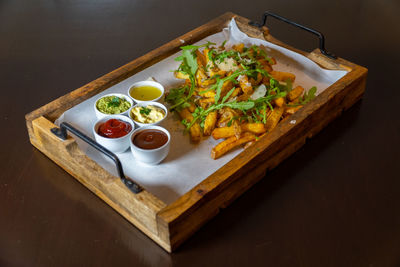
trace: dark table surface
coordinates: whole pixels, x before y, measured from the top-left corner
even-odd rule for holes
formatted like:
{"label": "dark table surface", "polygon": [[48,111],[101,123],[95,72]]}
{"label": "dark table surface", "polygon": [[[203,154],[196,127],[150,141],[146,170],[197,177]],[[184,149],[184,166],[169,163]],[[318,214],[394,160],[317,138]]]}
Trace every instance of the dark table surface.
{"label": "dark table surface", "polygon": [[[252,264],[258,266],[400,266],[400,134],[399,89],[400,2],[395,0],[377,1],[322,1],[310,0],[299,2],[286,0],[258,1],[112,1],[108,0],[86,1],[25,1],[1,0],[0,5],[0,55],[1,119],[0,240],[0,266],[172,266],[239,266]],[[25,114],[97,78],[227,11],[258,20],[264,10],[270,10],[324,32],[327,38],[327,48],[341,57],[369,68],[366,92],[362,100],[336,120],[200,230],[171,255],[167,253],[43,154],[30,145],[24,119]],[[271,20],[269,26],[273,35],[285,42],[308,51],[316,47],[317,41],[307,34]]]}

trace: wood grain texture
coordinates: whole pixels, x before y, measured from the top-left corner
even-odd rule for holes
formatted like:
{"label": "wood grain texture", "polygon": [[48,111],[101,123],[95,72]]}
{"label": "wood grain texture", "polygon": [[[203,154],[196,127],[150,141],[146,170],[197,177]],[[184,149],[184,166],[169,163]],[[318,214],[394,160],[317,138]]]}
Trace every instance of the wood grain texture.
{"label": "wood grain texture", "polygon": [[[272,169],[306,143],[307,138],[311,138],[335,118],[361,98],[365,88],[367,69],[342,59],[332,60],[323,56],[317,51],[306,53],[281,43],[272,37],[266,28],[260,29],[249,26],[248,20],[232,13],[227,13],[106,75],[42,107],[26,116],[28,130],[31,143],[106,202],[166,250],[171,251],[175,249],[205,223],[264,176],[267,170]],[[241,30],[253,37],[265,39],[301,53],[328,69],[344,69],[350,72],[289,118],[280,124],[270,133],[262,138],[180,198],[168,206],[154,196],[145,191],[135,195],[128,191],[120,181],[87,157],[77,146],[75,141],[71,138],[63,142],[49,132],[54,126],[53,121],[66,110],[132,75],[178,51],[182,40],[189,44],[197,41],[224,28],[233,16],[235,17]]]}
{"label": "wood grain texture", "polygon": [[31,143],[64,169],[123,216],[167,250],[169,250],[169,244],[168,240],[162,240],[158,237],[156,221],[156,213],[167,205],[145,190],[135,195],[123,184],[119,178],[112,175],[84,154],[79,148],[75,140],[71,136],[64,142],[49,131],[56,126],[44,117],[39,117],[32,122],[35,138]]}

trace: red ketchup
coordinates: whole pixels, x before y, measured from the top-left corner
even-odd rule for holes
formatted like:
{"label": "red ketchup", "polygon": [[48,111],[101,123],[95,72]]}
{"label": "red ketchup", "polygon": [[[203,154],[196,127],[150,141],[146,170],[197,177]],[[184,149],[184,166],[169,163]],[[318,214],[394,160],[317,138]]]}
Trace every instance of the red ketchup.
{"label": "red ketchup", "polygon": [[101,136],[108,138],[118,138],[126,135],[132,130],[132,126],[130,124],[118,119],[110,119],[104,123],[99,126],[98,130],[98,134]]}

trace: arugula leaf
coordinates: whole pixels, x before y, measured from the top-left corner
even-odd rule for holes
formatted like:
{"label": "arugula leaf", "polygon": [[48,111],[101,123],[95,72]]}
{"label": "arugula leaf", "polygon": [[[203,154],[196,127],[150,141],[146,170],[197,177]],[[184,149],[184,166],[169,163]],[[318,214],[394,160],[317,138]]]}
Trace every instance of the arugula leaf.
{"label": "arugula leaf", "polygon": [[195,75],[198,68],[197,60],[195,54],[189,50],[184,50],[182,53],[184,63],[190,68],[190,74]]}
{"label": "arugula leaf", "polygon": [[198,49],[203,47],[207,47],[207,48],[212,45],[216,45],[217,44],[209,41],[206,42],[208,43],[201,45],[198,46],[194,45],[188,45],[180,47],[183,50],[192,50],[193,52]]}
{"label": "arugula leaf", "polygon": [[300,101],[302,105],[303,105],[309,102],[315,98],[315,95],[317,91],[317,88],[314,86],[307,91],[309,92],[304,93],[304,94],[301,100]]}
{"label": "arugula leaf", "polygon": [[227,99],[231,96],[235,89],[236,88],[232,88],[223,98],[221,102],[222,103],[226,102]]}
{"label": "arugula leaf", "polygon": [[217,79],[217,83],[216,83],[217,85],[216,94],[214,98],[216,104],[217,103],[218,103],[220,97],[221,91],[224,81],[218,78]]}

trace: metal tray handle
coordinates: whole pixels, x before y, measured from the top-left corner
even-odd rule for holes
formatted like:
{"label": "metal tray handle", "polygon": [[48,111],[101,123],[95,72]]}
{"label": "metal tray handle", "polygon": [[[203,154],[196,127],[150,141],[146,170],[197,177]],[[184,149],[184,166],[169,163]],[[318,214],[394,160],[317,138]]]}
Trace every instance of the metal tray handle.
{"label": "metal tray handle", "polygon": [[338,57],[332,53],[328,52],[325,48],[325,39],[324,35],[320,32],[318,31],[302,25],[298,23],[292,21],[283,17],[268,11],[267,11],[263,14],[262,19],[262,24],[254,21],[250,21],[248,24],[253,26],[260,27],[264,26],[266,23],[267,17],[270,16],[294,26],[304,30],[318,36],[319,40],[319,48],[322,54],[332,59],[336,59]]}
{"label": "metal tray handle", "polygon": [[123,183],[135,194],[141,192],[142,188],[137,184],[129,179],[125,177],[123,170],[122,165],[118,157],[112,152],[89,137],[68,123],[62,122],[59,129],[56,127],[51,129],[51,132],[58,137],[63,140],[67,140],[67,130],[74,134],[85,142],[93,147],[114,161],[119,175]]}

